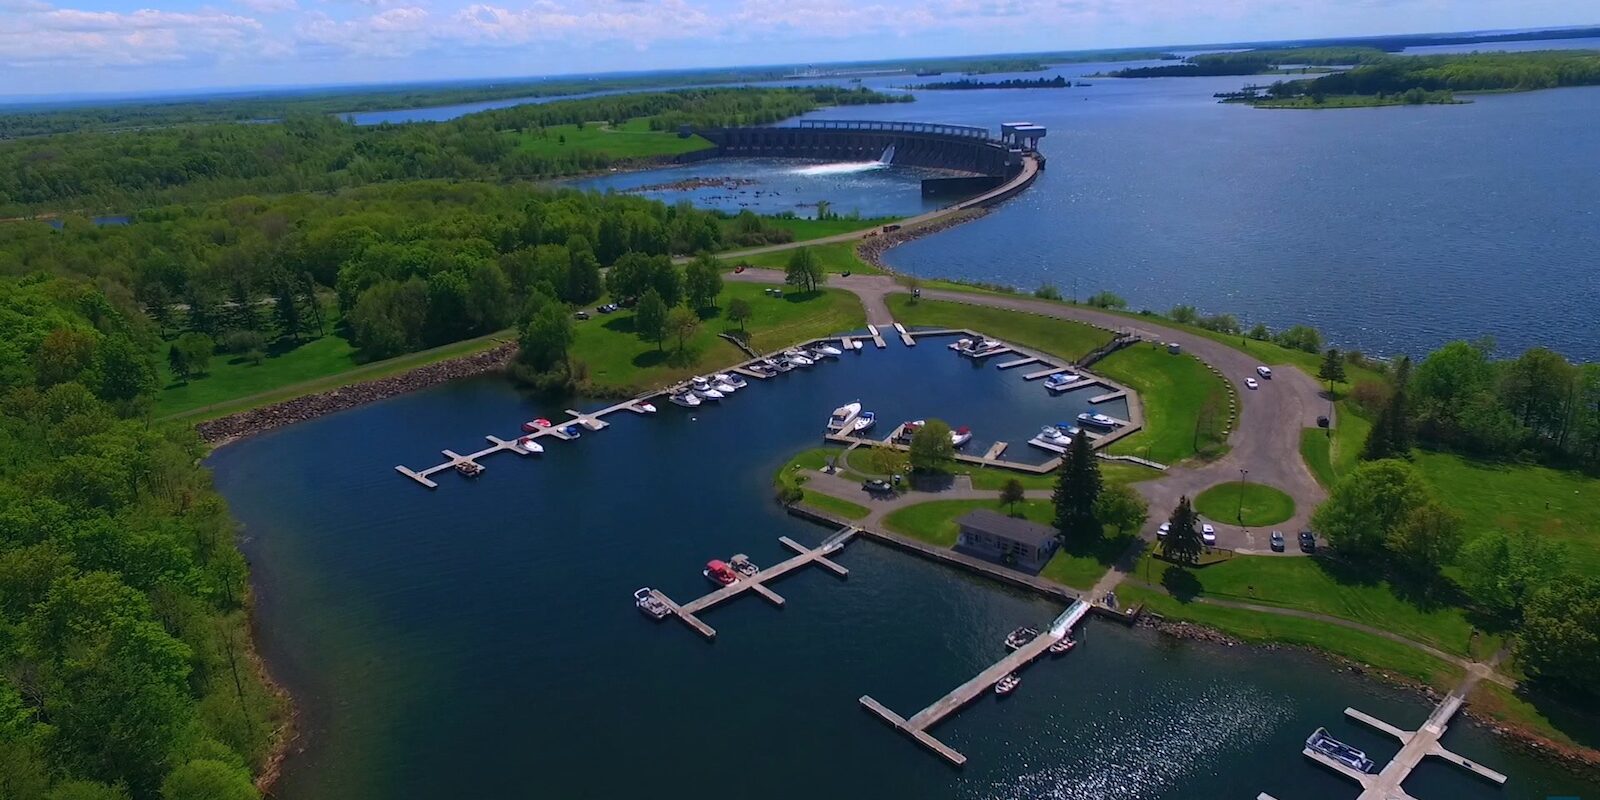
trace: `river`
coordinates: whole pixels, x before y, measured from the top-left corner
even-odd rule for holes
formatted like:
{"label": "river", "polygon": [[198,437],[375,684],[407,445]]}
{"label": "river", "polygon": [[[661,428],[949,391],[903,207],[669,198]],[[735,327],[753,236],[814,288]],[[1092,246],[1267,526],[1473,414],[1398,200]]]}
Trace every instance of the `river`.
{"label": "river", "polygon": [[[1300,756],[1301,740],[1321,725],[1383,759],[1395,745],[1342,720],[1346,704],[1411,727],[1427,714],[1429,703],[1303,654],[1178,641],[1092,619],[1073,654],[1033,665],[1013,697],[980,699],[936,732],[971,759],[965,771],[952,770],[857,707],[865,693],[906,714],[932,701],[1002,655],[1004,633],[1021,624],[1047,624],[1061,606],[867,541],[854,542],[836,559],[852,572],[846,581],[809,567],[773,586],[789,602],[782,611],[747,596],[705,614],[720,636],[710,644],[675,622],[650,623],[632,607],[631,590],[648,584],[684,601],[710,589],[698,572],[705,560],[743,552],[765,566],[787,556],[777,536],[815,544],[829,532],[787,516],[769,500],[771,474],[794,452],[814,445],[828,410],[857,398],[887,422],[930,415],[973,426],[979,439],[1016,438],[1083,408],[1081,397],[1055,398],[1013,372],[973,366],[937,345],[908,349],[895,344],[748,387],[716,407],[611,416],[612,428],[551,445],[539,460],[497,454],[476,482],[445,473],[438,491],[428,492],[392,470],[435,463],[440,448],[475,448],[485,434],[509,435],[526,419],[599,402],[537,403],[496,377],[456,382],[271,432],[221,449],[207,460],[244,529],[243,547],[253,567],[262,650],[303,710],[304,750],[289,757],[276,795],[287,800],[542,797],[702,798],[711,793],[786,798],[1222,798],[1271,793],[1286,800],[1347,800],[1354,788]],[[1406,788],[1422,798],[1537,798],[1594,789],[1511,750],[1464,719],[1448,733],[1446,745],[1512,776],[1502,792],[1439,765],[1420,770]]]}

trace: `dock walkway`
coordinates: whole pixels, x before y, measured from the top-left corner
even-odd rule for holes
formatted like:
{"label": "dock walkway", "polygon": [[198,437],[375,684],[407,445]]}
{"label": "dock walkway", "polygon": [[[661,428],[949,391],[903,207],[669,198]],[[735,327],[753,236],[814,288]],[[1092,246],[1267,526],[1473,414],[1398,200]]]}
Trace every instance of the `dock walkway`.
{"label": "dock walkway", "polygon": [[1057,642],[1066,637],[1091,608],[1087,602],[1078,600],[1057,618],[1048,629],[1027,644],[1011,652],[947,694],[907,719],[900,716],[866,694],[858,699],[862,706],[937,754],[954,766],[963,766],[967,760],[963,754],[932,736],[927,731],[990,689],[1002,678],[1035,661]]}
{"label": "dock walkway", "polygon": [[816,548],[808,548],[785,536],[780,537],[778,541],[798,554],[788,559],[685,604],[678,604],[659,591],[652,591],[667,606],[678,619],[708,639],[716,638],[715,630],[698,618],[698,614],[748,591],[761,595],[775,606],[783,607],[785,600],[765,585],[803,566],[816,563],[844,579],[850,571],[827,557],[842,549],[857,534],[857,529],[847,527],[831,536]]}

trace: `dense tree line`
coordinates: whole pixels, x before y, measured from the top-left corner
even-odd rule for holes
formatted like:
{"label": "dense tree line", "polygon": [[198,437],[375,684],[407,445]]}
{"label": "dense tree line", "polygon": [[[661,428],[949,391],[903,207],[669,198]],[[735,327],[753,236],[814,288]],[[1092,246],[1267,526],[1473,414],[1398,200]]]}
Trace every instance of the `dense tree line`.
{"label": "dense tree line", "polygon": [[260,766],[282,713],[253,668],[244,610],[249,595],[245,563],[233,543],[233,522],[196,461],[203,450],[192,432],[154,429],[135,416],[155,387],[146,324],[117,310],[106,296],[80,280],[37,277],[0,280],[0,553],[0,795],[10,800],[254,798],[251,771]]}
{"label": "dense tree line", "polygon": [[1148,77],[1181,77],[1255,75],[1275,72],[1283,65],[1336,66],[1373,63],[1386,59],[1387,55],[1381,50],[1370,47],[1356,46],[1347,47],[1330,46],[1280,49],[1257,49],[1235,52],[1202,54],[1191,56],[1180,63],[1149,67],[1124,69],[1108,73],[1113,77],[1143,78]]}
{"label": "dense tree line", "polygon": [[1600,84],[1600,54],[1595,51],[1573,50],[1565,51],[1503,52],[1410,56],[1390,56],[1347,71],[1331,73],[1313,79],[1275,83],[1267,92],[1273,97],[1356,95],[1370,96],[1436,92],[1510,90],[1519,91],[1569,86]]}
{"label": "dense tree line", "polygon": [[956,90],[1001,89],[1060,88],[1066,88],[1072,85],[1071,81],[1060,75],[1053,78],[1045,78],[1027,79],[1017,78],[994,81],[981,81],[969,79],[950,81],[924,83],[906,88],[926,90]]}
{"label": "dense tree line", "polygon": [[771,123],[827,105],[901,101],[910,99],[857,89],[820,87],[772,89],[703,89],[612,96],[515,107],[471,115],[443,123],[358,126],[324,115],[295,115],[277,123],[198,125],[117,133],[82,133],[0,142],[0,216],[61,209],[127,209],[163,201],[189,201],[257,194],[333,191],[377,182],[398,180],[539,178],[602,169],[618,160],[607,154],[581,148],[560,152],[519,148],[519,137],[549,126],[603,121],[616,123],[646,116],[657,130]]}

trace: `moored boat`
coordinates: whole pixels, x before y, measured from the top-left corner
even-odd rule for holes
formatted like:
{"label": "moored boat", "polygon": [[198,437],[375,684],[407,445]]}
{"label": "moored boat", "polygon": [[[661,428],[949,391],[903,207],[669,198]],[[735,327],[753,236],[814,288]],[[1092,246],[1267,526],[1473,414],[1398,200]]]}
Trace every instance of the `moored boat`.
{"label": "moored boat", "polygon": [[1080,380],[1081,376],[1074,373],[1066,372],[1050,375],[1045,379],[1044,384],[1047,389],[1053,392],[1062,390],[1066,387]]}
{"label": "moored boat", "polygon": [[836,432],[843,430],[852,423],[861,410],[861,404],[857,402],[852,402],[834,410],[826,423],[827,430]]}
{"label": "moored boat", "polygon": [[724,394],[713,386],[705,377],[696,377],[691,380],[690,386],[694,394],[705,400],[719,400],[723,398]]}
{"label": "moored boat", "polygon": [[485,468],[476,462],[463,460],[455,463],[454,467],[457,472],[465,477],[472,478],[477,478],[482,474]]}
{"label": "moored boat", "polygon": [[792,367],[807,367],[815,364],[814,360],[806,356],[798,350],[789,350],[784,353]]}
{"label": "moored boat", "polygon": [[973,434],[968,426],[962,426],[951,432],[951,439],[953,447],[960,448],[970,441]]}
{"label": "moored boat", "polygon": [[1113,428],[1119,425],[1119,421],[1103,414],[1085,412],[1078,415],[1077,419],[1080,424],[1103,428]]}
{"label": "moored boat", "polygon": [[551,421],[544,418],[538,418],[522,424],[522,429],[526,432],[533,432],[540,429],[552,427]]}
{"label": "moored boat", "polygon": [[637,608],[646,615],[656,620],[662,620],[671,613],[671,609],[657,596],[653,589],[646,586],[635,591],[634,596]]}
{"label": "moored boat", "polygon": [[718,373],[713,376],[713,380],[725,383],[737,390],[748,386],[748,382],[741,376],[735,373]]}
{"label": "moored boat", "polygon": [[669,397],[670,402],[685,407],[697,407],[702,404],[702,400],[691,391],[682,391],[671,394]]}
{"label": "moored boat", "polygon": [[535,441],[535,437],[530,435],[522,437],[517,440],[517,445],[522,449],[533,454],[540,454],[544,452],[544,447]]}
{"label": "moored boat", "polygon": [[841,350],[825,343],[820,343],[814,349],[825,356],[832,357],[837,357],[843,354]]}
{"label": "moored boat", "polygon": [[871,411],[862,411],[856,418],[852,425],[853,431],[859,433],[869,430],[875,425],[875,413]]}
{"label": "moored boat", "polygon": [[571,439],[576,439],[581,437],[581,429],[579,425],[575,424],[571,424],[561,429],[561,432]]}
{"label": "moored boat", "polygon": [[916,420],[903,423],[900,430],[895,437],[898,441],[909,442],[917,431],[925,424],[925,420]]}
{"label": "moored boat", "polygon": [[712,387],[725,396],[733,393],[738,390],[731,382],[725,379],[726,376],[719,377],[714,375],[710,380]]}
{"label": "moored boat", "polygon": [[708,562],[702,573],[709,581],[718,586],[728,586],[739,580],[739,575],[726,563],[717,558]]}
{"label": "moored boat", "polygon": [[1361,750],[1334,739],[1324,728],[1318,728],[1306,741],[1306,748],[1327,757],[1343,765],[1363,773],[1372,774],[1376,763]]}
{"label": "moored boat", "polygon": [[1039,636],[1039,631],[1033,627],[1024,626],[1016,629],[1006,636],[1005,645],[1009,650],[1015,650],[1024,646]]}
{"label": "moored boat", "polygon": [[755,575],[760,571],[758,566],[751,561],[745,554],[737,554],[730,559],[729,563],[732,569],[742,577],[750,577]]}
{"label": "moored boat", "polygon": [[1049,653],[1059,655],[1070,651],[1076,646],[1077,642],[1069,636],[1067,636],[1052,644],[1049,649]]}
{"label": "moored boat", "polygon": [[995,693],[1000,696],[1004,696],[1008,695],[1016,689],[1020,684],[1020,677],[1013,672],[1001,678],[995,685],[994,688]]}
{"label": "moored boat", "polygon": [[656,413],[658,409],[652,402],[640,402],[635,404],[635,406],[638,410],[647,414]]}

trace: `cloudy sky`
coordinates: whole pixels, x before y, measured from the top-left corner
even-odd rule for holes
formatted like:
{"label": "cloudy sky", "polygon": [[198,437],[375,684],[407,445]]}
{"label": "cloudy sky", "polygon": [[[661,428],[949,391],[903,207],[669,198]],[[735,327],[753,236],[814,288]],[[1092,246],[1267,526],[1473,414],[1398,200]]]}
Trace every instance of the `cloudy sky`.
{"label": "cloudy sky", "polygon": [[0,0],[0,96],[160,91],[223,87],[381,82],[889,58],[907,56],[993,53],[1412,32],[1493,29],[1600,23],[1596,0]]}

